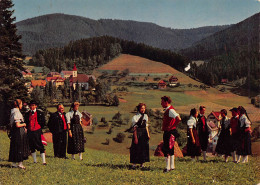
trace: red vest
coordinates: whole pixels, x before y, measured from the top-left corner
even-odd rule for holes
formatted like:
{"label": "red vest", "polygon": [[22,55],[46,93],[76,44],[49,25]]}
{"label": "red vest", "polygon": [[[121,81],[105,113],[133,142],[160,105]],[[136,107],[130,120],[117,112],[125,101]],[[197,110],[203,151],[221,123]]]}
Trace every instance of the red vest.
{"label": "red vest", "polygon": [[63,113],[61,116],[61,117],[63,121],[64,125],[64,130],[67,130],[67,126],[65,118]]}
{"label": "red vest", "polygon": [[238,130],[239,125],[238,124],[239,118],[237,117],[234,118],[233,116],[230,121],[230,125],[232,134],[237,132]]}
{"label": "red vest", "polygon": [[29,118],[29,127],[28,127],[30,131],[35,131],[40,129],[41,127],[38,123],[37,118],[37,114],[36,110],[34,114],[33,115],[30,111]]}
{"label": "red vest", "polygon": [[162,130],[164,131],[168,131],[176,129],[177,125],[178,124],[174,124],[176,123],[176,119],[174,118],[169,117],[169,113],[170,109],[174,109],[173,110],[175,109],[171,106],[165,111],[164,115],[163,120]]}
{"label": "red vest", "polygon": [[206,123],[205,116],[202,116],[201,118],[203,125],[203,132],[207,131],[206,130]]}

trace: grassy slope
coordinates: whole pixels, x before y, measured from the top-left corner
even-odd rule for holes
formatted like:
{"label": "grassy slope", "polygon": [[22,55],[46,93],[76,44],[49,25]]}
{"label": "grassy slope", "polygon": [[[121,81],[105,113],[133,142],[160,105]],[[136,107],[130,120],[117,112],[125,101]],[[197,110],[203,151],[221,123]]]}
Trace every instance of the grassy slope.
{"label": "grassy slope", "polygon": [[[164,166],[164,159],[151,156],[151,163],[146,163],[146,167],[144,171],[140,170],[129,170],[129,155],[116,155],[111,153],[89,149],[87,147],[83,161],[67,159],[68,160],[53,158],[53,153],[52,144],[48,144],[46,148],[48,166],[44,166],[40,163],[34,164],[31,156],[28,161],[23,162],[27,169],[26,170],[14,169],[9,168],[8,156],[9,144],[9,140],[4,132],[0,131],[0,144],[1,148],[0,153],[0,177],[1,175],[0,183],[3,184],[131,184],[167,184],[171,183],[180,184],[237,184],[256,184],[260,180],[259,178],[256,163],[256,159],[250,157],[250,162],[246,164],[223,163],[223,159],[217,158],[212,158],[206,163],[198,162],[192,163],[188,157],[176,160],[176,170],[167,174],[162,173]],[[37,156],[39,161],[41,157]]]}

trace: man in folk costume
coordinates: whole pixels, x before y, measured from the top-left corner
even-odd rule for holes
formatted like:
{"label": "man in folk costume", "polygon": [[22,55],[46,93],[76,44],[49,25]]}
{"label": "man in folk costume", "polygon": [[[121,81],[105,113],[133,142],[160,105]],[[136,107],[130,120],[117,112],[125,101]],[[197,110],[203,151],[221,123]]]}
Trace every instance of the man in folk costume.
{"label": "man in folk costume", "polygon": [[57,112],[51,114],[48,124],[49,129],[52,134],[53,142],[54,153],[54,157],[63,158],[67,159],[66,154],[67,136],[68,127],[66,118],[64,110],[64,106],[62,104],[58,104],[57,107]]}
{"label": "man in folk costume", "polygon": [[172,102],[171,98],[167,96],[163,96],[162,98],[161,96],[161,105],[164,109],[164,115],[163,119],[162,130],[164,131],[163,138],[163,146],[162,150],[164,154],[166,161],[166,167],[164,170],[164,172],[168,172],[175,169],[174,158],[174,145],[175,139],[178,134],[176,128],[181,119],[179,115],[174,109],[172,105],[170,103]]}
{"label": "man in folk costume", "polygon": [[199,140],[201,147],[201,148],[203,155],[203,160],[206,160],[206,154],[208,143],[209,133],[208,128],[206,122],[206,117],[204,116],[206,109],[206,107],[204,106],[200,106],[199,111],[200,109],[200,112],[198,116],[198,132]]}
{"label": "man in folk costume", "polygon": [[42,133],[42,128],[44,128],[45,124],[45,117],[44,112],[38,109],[37,108],[37,104],[35,101],[31,101],[29,105],[30,109],[25,115],[25,121],[28,132],[29,145],[30,149],[33,159],[34,163],[38,162],[37,161],[36,156],[36,150],[39,151],[40,151],[40,157],[41,155],[43,165],[46,165],[45,152],[44,145],[43,145],[41,137]]}

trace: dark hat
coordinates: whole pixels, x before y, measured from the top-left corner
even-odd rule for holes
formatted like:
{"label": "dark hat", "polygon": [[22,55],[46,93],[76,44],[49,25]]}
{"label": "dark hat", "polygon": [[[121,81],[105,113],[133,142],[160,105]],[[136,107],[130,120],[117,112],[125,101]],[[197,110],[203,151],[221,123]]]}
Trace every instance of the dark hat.
{"label": "dark hat", "polygon": [[35,100],[31,100],[29,104],[30,105],[34,104],[37,105],[37,102]]}
{"label": "dark hat", "polygon": [[238,108],[235,107],[231,109],[229,110],[232,111],[238,112]]}

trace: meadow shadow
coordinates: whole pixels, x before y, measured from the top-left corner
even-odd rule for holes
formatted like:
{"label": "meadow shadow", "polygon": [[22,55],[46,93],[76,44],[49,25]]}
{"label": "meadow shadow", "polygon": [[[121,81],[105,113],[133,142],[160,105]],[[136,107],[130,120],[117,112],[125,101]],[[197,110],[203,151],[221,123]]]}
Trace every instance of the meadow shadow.
{"label": "meadow shadow", "polygon": [[[86,166],[93,167],[107,167],[113,169],[124,169],[133,170],[132,167],[132,165],[128,164],[129,165],[123,164],[117,164],[117,165],[105,163],[100,163],[102,164],[85,164]],[[145,167],[141,168],[139,167],[134,170],[138,170],[140,169],[142,171],[154,171],[149,167]]]}

